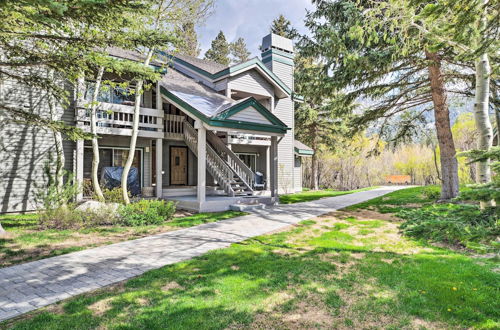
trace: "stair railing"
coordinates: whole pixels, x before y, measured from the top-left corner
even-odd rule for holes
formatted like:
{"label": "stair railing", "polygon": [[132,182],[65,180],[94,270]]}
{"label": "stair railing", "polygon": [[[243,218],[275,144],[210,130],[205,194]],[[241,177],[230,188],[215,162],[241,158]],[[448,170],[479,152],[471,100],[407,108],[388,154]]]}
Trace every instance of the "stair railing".
{"label": "stair railing", "polygon": [[212,132],[207,130],[207,139],[222,158],[227,159],[228,164],[234,171],[243,182],[249,190],[253,191],[253,187],[255,180],[255,175],[253,171],[230,149],[225,145],[223,141]]}
{"label": "stair railing", "polygon": [[[207,154],[206,153],[207,170],[213,177],[217,182],[220,187],[230,196],[234,196],[235,194],[234,190],[231,185],[233,179],[234,173],[233,171],[224,161],[211,146],[207,144],[206,148]],[[183,125],[184,125],[184,130],[183,128],[185,142],[194,154],[197,156],[197,132],[186,120]]]}

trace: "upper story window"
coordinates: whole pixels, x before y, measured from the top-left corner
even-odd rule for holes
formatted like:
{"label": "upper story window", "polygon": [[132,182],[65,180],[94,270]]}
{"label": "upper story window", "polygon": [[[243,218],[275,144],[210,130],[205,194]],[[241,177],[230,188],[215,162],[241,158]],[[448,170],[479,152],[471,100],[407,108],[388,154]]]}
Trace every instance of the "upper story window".
{"label": "upper story window", "polygon": [[[135,98],[134,87],[122,88],[124,87],[114,86],[105,85],[101,87],[98,97],[98,101],[108,103],[128,105],[135,105]],[[92,101],[94,91],[95,83],[93,82],[88,82],[85,95],[85,100],[89,102]],[[141,99],[141,104],[144,102]]]}

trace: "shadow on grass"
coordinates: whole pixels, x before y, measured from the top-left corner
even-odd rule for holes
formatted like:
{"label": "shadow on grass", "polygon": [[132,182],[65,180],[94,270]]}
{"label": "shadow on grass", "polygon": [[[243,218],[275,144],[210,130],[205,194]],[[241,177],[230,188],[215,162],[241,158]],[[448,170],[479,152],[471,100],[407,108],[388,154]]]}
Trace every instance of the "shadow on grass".
{"label": "shadow on grass", "polygon": [[[233,244],[230,248],[213,251],[197,258],[151,271],[120,286],[81,296],[62,303],[63,310],[37,313],[33,318],[10,323],[16,329],[86,329],[90,328],[149,329],[221,329],[231,326],[248,326],[258,314],[262,314],[276,295],[285,291],[290,293],[292,300],[315,293],[314,284],[324,286],[330,292],[321,296],[329,313],[338,317],[339,308],[344,304],[337,299],[328,299],[338,290],[343,289],[355,293],[362,285],[369,283],[376,292],[392,292],[389,296],[380,300],[375,293],[351,308],[363,311],[361,317],[371,314],[390,316],[397,322],[412,317],[466,327],[491,327],[500,315],[498,284],[499,275],[491,271],[491,264],[479,265],[474,259],[442,250],[431,254],[406,255],[384,252],[364,251],[364,258],[358,260],[348,274],[340,275],[341,256],[336,257],[334,252],[347,253],[360,251],[356,249],[319,247],[307,252],[292,249],[290,254],[277,253],[277,249],[288,248],[283,239],[291,232],[259,237],[240,244]],[[281,302],[273,308],[293,309],[294,304],[290,300]]]}

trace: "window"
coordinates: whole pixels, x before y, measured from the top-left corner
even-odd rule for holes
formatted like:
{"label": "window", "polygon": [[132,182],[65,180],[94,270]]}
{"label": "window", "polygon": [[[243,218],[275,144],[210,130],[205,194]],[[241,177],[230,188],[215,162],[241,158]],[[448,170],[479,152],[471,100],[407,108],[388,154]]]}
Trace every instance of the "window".
{"label": "window", "polygon": [[[134,89],[133,85],[126,88],[118,86],[113,87],[108,85],[103,85],[98,96],[98,101],[108,103],[130,105],[134,105],[135,101]],[[85,95],[85,101],[91,102],[92,100],[95,86],[95,82],[88,82]]]}
{"label": "window", "polygon": [[[99,149],[100,159],[98,170],[98,176],[100,179],[102,168],[105,167],[115,166],[117,167],[121,166],[122,168],[125,164],[128,156],[128,149],[112,148],[108,148],[104,147]],[[91,147],[85,147],[84,154],[84,178],[89,179],[91,178],[92,162],[93,155]],[[139,177],[142,186],[142,150],[136,149],[135,155],[133,160],[132,167],[136,167],[138,169]]]}

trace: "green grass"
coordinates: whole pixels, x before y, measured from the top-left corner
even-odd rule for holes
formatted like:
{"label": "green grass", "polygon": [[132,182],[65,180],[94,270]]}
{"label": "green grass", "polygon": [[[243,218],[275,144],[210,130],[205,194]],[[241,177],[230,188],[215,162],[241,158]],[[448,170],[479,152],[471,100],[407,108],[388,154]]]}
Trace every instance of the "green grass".
{"label": "green grass", "polygon": [[60,230],[56,229],[39,230],[36,214],[21,214],[17,215],[9,214],[0,215],[0,221],[4,229],[8,232],[8,236],[0,239],[0,267],[10,266],[12,265],[73,252],[102,245],[130,239],[134,239],[160,232],[164,232],[197,225],[231,218],[248,214],[244,212],[227,211],[212,213],[200,213],[184,217],[178,217],[162,225],[150,225],[131,227],[117,226],[101,226],[90,228]]}
{"label": "green grass", "polygon": [[375,187],[366,187],[368,188],[356,189],[358,190],[342,191],[332,190],[330,189],[313,191],[311,190],[301,192],[292,194],[283,195],[279,196],[281,204],[288,204],[304,202],[312,201],[328,197],[332,197],[354,193],[369,190],[377,188]]}
{"label": "green grass", "polygon": [[[471,327],[494,329],[500,327],[500,293],[498,286],[500,275],[492,270],[499,265],[490,259],[479,260],[444,249],[434,248],[408,238],[393,239],[398,230],[387,221],[375,219],[377,227],[366,220],[354,218],[334,220],[320,218],[303,222],[291,230],[248,240],[225,249],[216,250],[194,259],[150,271],[117,287],[79,296],[61,303],[59,308],[33,313],[27,318],[3,324],[18,329],[85,329],[96,328],[119,329],[168,329],[281,328],[335,328],[348,326],[352,328],[467,328]],[[367,228],[377,232],[368,237],[354,233]]]}
{"label": "green grass", "polygon": [[386,195],[369,200],[346,208],[346,210],[352,210],[373,208],[382,213],[394,213],[404,208],[405,205],[410,204],[418,204],[434,202],[439,196],[440,186],[426,186],[424,187],[415,187],[398,190],[390,193]]}

